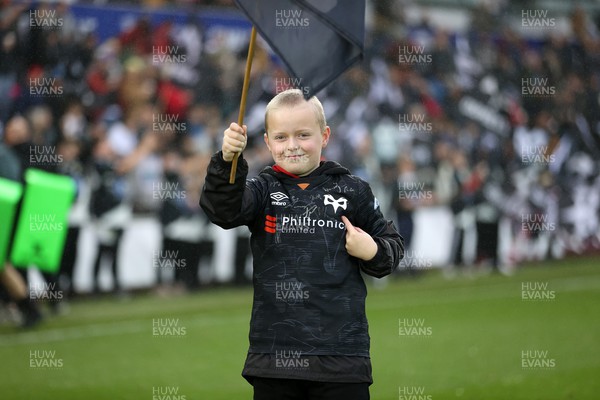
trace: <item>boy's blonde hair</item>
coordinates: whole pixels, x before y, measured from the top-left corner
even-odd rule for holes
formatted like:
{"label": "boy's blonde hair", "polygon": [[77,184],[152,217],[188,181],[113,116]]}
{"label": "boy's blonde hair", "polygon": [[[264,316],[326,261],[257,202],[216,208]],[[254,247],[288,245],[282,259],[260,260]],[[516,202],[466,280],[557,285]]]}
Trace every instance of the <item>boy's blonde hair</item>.
{"label": "boy's blonde hair", "polygon": [[265,132],[268,132],[268,116],[270,111],[285,106],[291,107],[300,104],[305,101],[307,101],[313,105],[315,112],[315,114],[321,133],[325,131],[326,127],[326,120],[323,106],[316,96],[313,96],[308,100],[305,100],[303,93],[300,89],[293,88],[295,89],[288,89],[277,94],[266,106],[264,123],[265,127]]}

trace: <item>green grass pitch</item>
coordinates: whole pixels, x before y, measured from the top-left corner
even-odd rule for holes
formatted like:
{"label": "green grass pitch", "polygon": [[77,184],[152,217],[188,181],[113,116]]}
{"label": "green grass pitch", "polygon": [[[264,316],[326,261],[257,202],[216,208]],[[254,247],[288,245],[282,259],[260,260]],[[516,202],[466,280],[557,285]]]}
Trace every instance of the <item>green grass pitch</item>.
{"label": "green grass pitch", "polygon": [[[371,388],[371,398],[376,400],[517,399],[597,399],[600,392],[600,264],[597,258],[578,258],[526,266],[510,277],[494,274],[448,280],[435,270],[414,279],[390,279],[384,287],[369,286],[367,309],[370,327],[374,382]],[[252,398],[252,389],[240,375],[245,357],[252,293],[249,289],[214,289],[173,298],[139,295],[127,301],[113,299],[83,300],[72,303],[68,314],[51,318],[34,331],[19,332],[11,326],[0,326],[0,399],[126,399],[231,400]]]}

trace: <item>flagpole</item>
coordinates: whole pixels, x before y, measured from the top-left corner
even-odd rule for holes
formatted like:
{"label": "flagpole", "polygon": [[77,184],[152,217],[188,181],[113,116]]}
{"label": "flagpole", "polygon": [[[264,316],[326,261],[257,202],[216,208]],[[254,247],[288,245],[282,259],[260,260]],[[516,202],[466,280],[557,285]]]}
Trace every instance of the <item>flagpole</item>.
{"label": "flagpole", "polygon": [[[256,37],[256,29],[254,25],[253,26],[251,32],[245,71],[239,112],[238,119],[238,125],[242,127],[245,112],[247,96],[250,78],[250,74],[252,65],[255,41]],[[239,155],[242,153],[235,153],[234,157],[232,161],[229,183],[232,184],[235,182],[235,179]]]}

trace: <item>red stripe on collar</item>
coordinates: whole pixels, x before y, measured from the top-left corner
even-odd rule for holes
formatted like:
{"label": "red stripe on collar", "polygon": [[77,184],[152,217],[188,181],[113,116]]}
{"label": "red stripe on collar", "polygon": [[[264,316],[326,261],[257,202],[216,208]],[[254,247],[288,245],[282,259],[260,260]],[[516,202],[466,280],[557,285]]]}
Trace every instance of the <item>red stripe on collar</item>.
{"label": "red stripe on collar", "polygon": [[301,177],[297,175],[289,172],[277,165],[274,165],[272,168],[274,171],[282,173],[293,178],[299,178]]}

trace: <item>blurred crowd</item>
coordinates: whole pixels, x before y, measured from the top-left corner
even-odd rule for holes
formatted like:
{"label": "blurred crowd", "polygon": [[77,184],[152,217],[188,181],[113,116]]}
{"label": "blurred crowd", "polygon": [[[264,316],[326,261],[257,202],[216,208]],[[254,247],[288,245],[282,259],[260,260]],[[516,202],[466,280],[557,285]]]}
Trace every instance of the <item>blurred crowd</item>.
{"label": "blurred crowd", "polygon": [[[439,206],[453,213],[454,232],[446,267],[484,263],[501,270],[525,261],[600,250],[600,36],[597,25],[580,9],[570,14],[570,31],[566,34],[550,30],[540,39],[529,39],[506,27],[503,20],[510,10],[479,8],[472,11],[470,28],[464,32],[450,32],[434,27],[425,17],[417,24],[408,24],[397,1],[372,1],[370,7],[365,59],[320,93],[334,138],[324,154],[371,182],[387,217],[394,219],[410,251],[416,211]],[[56,281],[66,293],[74,293],[73,275],[81,228],[93,224],[98,250],[94,265],[94,291],[100,291],[97,277],[103,265],[110,265],[115,290],[120,290],[117,257],[124,232],[136,216],[156,218],[161,223],[163,239],[158,264],[176,266],[174,280],[189,290],[198,287],[198,264],[214,257],[214,238],[198,202],[208,159],[220,146],[223,129],[236,119],[246,56],[246,48],[206,47],[204,28],[192,17],[183,27],[167,22],[154,26],[143,17],[117,37],[99,43],[93,32],[80,32],[66,3],[39,3],[36,8],[57,10],[51,17],[62,21],[60,27],[31,25],[28,5],[3,1],[0,10],[0,175],[20,180],[29,166],[71,176],[77,181],[78,195],[70,215],[67,239],[60,274],[45,279]],[[273,160],[262,141],[264,106],[273,96],[294,83],[260,40],[253,64],[246,119],[250,137],[245,156],[254,175]],[[247,234],[240,229],[235,247],[235,282],[246,283]],[[215,1],[206,5],[233,6],[231,1]],[[157,283],[164,280],[161,268],[157,268]],[[507,251],[498,250],[502,241]]]}

